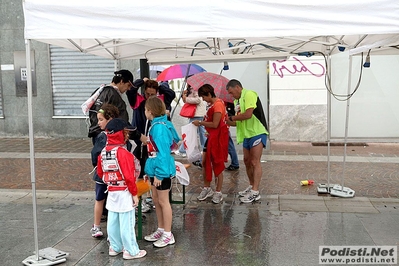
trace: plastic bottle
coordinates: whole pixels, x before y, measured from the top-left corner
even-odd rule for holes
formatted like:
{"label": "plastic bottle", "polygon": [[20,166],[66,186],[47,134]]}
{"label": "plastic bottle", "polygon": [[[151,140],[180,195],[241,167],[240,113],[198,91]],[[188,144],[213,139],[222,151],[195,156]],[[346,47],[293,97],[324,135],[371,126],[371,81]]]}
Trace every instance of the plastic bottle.
{"label": "plastic bottle", "polygon": [[306,186],[311,185],[315,182],[312,180],[304,180],[300,181],[300,183],[302,186]]}

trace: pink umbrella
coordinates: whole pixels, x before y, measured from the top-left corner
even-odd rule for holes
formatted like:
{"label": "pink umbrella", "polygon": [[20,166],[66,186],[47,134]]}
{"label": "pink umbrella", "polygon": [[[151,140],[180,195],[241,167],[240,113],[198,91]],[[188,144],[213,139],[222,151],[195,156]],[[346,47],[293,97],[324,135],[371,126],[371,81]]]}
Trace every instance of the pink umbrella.
{"label": "pink umbrella", "polygon": [[193,89],[198,90],[202,85],[207,84],[211,85],[214,88],[216,96],[226,102],[233,102],[234,98],[227,92],[226,87],[226,86],[229,81],[230,80],[221,75],[213,73],[207,72],[203,72],[201,73],[195,74],[187,79],[187,84],[189,84]]}
{"label": "pink umbrella", "polygon": [[[158,75],[157,80],[158,81],[165,81],[173,79],[182,78],[192,75],[202,72],[206,72],[206,70],[200,66],[196,64],[177,64],[169,67],[164,70]],[[190,65],[189,71],[187,73],[187,70]]]}

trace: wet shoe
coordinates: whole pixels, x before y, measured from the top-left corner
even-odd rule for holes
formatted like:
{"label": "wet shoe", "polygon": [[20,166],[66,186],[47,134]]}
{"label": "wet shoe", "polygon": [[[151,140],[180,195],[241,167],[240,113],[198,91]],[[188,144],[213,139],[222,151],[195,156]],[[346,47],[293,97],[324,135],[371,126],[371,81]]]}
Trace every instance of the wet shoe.
{"label": "wet shoe", "polygon": [[102,232],[100,227],[95,227],[93,226],[90,231],[90,232],[92,236],[93,237],[95,238],[99,238],[103,236],[103,232]]}
{"label": "wet shoe", "polygon": [[174,154],[180,156],[184,158],[185,157],[187,157],[187,154],[185,153],[180,153],[179,151],[175,151]]}
{"label": "wet shoe", "polygon": [[116,256],[121,253],[122,253],[122,251],[118,252],[113,250],[112,247],[109,247],[109,256]]}
{"label": "wet shoe", "polygon": [[216,204],[218,204],[223,201],[223,194],[220,192],[215,192],[213,195],[212,202]]}
{"label": "wet shoe", "polygon": [[[142,213],[146,213],[150,212],[152,208],[143,200],[141,204],[141,211]],[[136,212],[138,212],[138,207],[136,207]]]}
{"label": "wet shoe", "polygon": [[252,191],[245,196],[239,199],[243,203],[249,203],[260,200],[261,197],[258,191],[258,193],[255,193]]}
{"label": "wet shoe", "polygon": [[238,195],[242,197],[246,196],[247,194],[251,192],[252,188],[252,186],[248,186],[245,190],[238,192]]}
{"label": "wet shoe", "polygon": [[156,231],[151,234],[144,237],[145,240],[148,241],[153,242],[159,240],[162,236],[163,234],[164,233],[158,230]]}
{"label": "wet shoe", "polygon": [[200,160],[192,162],[192,164],[200,168],[202,168],[202,164]]}
{"label": "wet shoe", "polygon": [[234,171],[239,169],[239,166],[235,166],[231,165],[225,168],[225,169],[229,171]]}
{"label": "wet shoe", "polygon": [[197,198],[199,201],[202,201],[209,197],[213,196],[214,193],[210,187],[206,188],[203,188],[200,194]]}
{"label": "wet shoe", "polygon": [[162,237],[153,244],[154,246],[159,248],[164,247],[168,245],[174,244],[175,242],[175,240],[173,234],[169,235],[171,236],[166,236],[166,234],[163,234]]}
{"label": "wet shoe", "polygon": [[144,250],[139,250],[139,253],[134,256],[130,255],[131,254],[127,251],[124,251],[123,255],[123,259],[129,260],[134,259],[142,258],[142,257],[146,256],[147,252]]}

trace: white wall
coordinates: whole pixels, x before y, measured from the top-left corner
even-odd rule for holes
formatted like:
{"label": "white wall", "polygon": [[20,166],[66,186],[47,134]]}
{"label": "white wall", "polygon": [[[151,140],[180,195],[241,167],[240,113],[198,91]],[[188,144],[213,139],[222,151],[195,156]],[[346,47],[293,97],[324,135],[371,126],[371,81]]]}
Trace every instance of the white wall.
{"label": "white wall", "polygon": [[324,58],[315,56],[309,58],[296,56],[286,60],[270,61],[270,138],[279,141],[310,141],[314,142],[325,141],[327,138],[327,94],[324,83],[326,70],[325,65]]}
{"label": "white wall", "polygon": [[[370,139],[393,140],[399,138],[399,107],[398,103],[399,99],[399,56],[395,55],[370,55],[371,63],[370,68],[361,68],[361,56],[353,56],[352,65],[352,72],[350,92],[353,92],[359,79],[361,69],[363,70],[359,87],[350,100],[349,111],[349,115],[348,138],[353,139],[361,138]],[[349,58],[348,53],[341,53],[333,57],[332,64],[332,88],[334,93],[339,94],[348,94],[348,82]],[[332,100],[332,138],[344,138],[347,101],[339,101],[334,98]],[[338,99],[343,99],[343,97],[338,97]]]}

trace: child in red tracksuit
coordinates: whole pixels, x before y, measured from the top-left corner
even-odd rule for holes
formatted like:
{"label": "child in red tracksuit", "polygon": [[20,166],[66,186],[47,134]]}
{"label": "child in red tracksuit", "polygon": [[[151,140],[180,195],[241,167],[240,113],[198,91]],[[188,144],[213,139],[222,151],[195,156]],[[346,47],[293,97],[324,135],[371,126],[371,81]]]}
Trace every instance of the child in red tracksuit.
{"label": "child in red tracksuit", "polygon": [[107,143],[105,147],[98,158],[98,162],[97,173],[108,186],[108,196],[106,206],[108,210],[107,230],[110,243],[109,256],[115,256],[123,252],[123,259],[134,259],[143,257],[147,254],[145,250],[140,250],[136,241],[135,228],[135,207],[138,203],[134,158],[132,154],[125,148],[125,144],[128,138],[129,133],[128,124],[123,120],[118,118],[114,118],[106,125]]}

